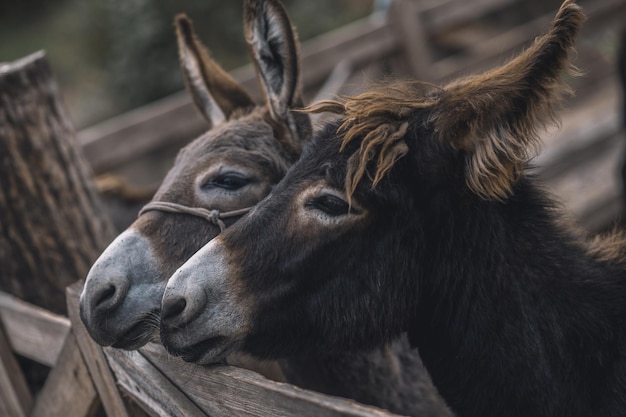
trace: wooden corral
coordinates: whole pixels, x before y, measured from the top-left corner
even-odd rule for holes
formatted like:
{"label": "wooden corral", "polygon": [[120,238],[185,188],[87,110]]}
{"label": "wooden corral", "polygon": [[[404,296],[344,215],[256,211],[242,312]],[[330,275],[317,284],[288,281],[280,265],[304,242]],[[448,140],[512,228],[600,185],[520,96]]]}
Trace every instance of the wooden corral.
{"label": "wooden corral", "polygon": [[[80,282],[67,289],[69,318],[59,316],[0,293],[0,411],[9,416],[88,416],[94,414],[99,398],[108,416],[272,416],[392,416],[386,411],[268,380],[254,372],[224,365],[202,368],[168,356],[155,344],[134,352],[99,347],[90,340],[77,315]],[[367,81],[390,77],[415,77],[434,82],[491,67],[514,54],[546,28],[560,2],[541,2],[514,0],[395,0],[388,13],[382,12],[302,44],[302,70],[306,96],[312,98],[360,91]],[[536,160],[536,173],[561,200],[576,222],[591,231],[603,230],[620,216],[624,206],[620,176],[624,140],[619,111],[622,99],[611,54],[597,44],[610,42],[626,19],[626,3],[622,0],[579,0],[589,18],[578,44],[578,57],[575,63],[586,75],[570,82],[577,92],[560,113],[563,127],[544,133],[544,150]],[[207,129],[184,92],[172,96],[80,132],[79,144],[96,175],[117,175],[137,187],[153,187],[159,183],[172,162],[177,149]],[[53,368],[45,387],[35,399],[15,368],[13,352]],[[139,202],[115,203],[118,227],[125,227],[135,216]],[[234,77],[258,97],[253,69],[249,65],[233,72]]]}
{"label": "wooden corral", "polygon": [[[364,19],[302,44],[302,78],[306,97],[311,99],[339,94],[350,94],[362,90],[368,82],[393,77],[412,77],[437,83],[462,75],[487,69],[514,55],[546,28],[560,2],[526,2],[514,0],[395,0],[388,12],[378,12]],[[615,174],[621,153],[619,105],[621,100],[613,54],[618,29],[626,19],[625,3],[621,0],[580,0],[589,18],[579,41],[576,63],[585,75],[571,82],[576,91],[575,97],[568,98],[561,114],[562,127],[545,133],[543,154],[536,160],[541,174],[584,226],[596,230],[603,227],[621,211],[621,186]],[[178,149],[206,129],[205,123],[197,114],[185,92],[181,92],[79,132],[79,141],[96,174],[115,173],[139,187],[158,185],[169,167]],[[231,73],[258,99],[255,75],[252,66],[248,65]],[[614,159],[601,162],[602,175],[587,164],[573,164],[573,157],[596,162],[602,149]],[[137,207],[132,205],[131,216],[117,223],[123,225],[132,219]],[[592,182],[601,177],[602,191]]]}

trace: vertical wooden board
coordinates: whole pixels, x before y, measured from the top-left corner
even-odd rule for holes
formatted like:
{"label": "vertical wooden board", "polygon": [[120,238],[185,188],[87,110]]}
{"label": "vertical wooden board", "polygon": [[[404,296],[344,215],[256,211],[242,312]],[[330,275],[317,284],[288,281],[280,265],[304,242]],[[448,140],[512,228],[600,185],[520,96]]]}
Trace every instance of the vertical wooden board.
{"label": "vertical wooden board", "polygon": [[418,2],[407,0],[395,0],[391,5],[388,13],[389,25],[396,32],[396,36],[402,46],[414,76],[421,80],[428,81],[434,81],[434,76],[431,67],[433,60],[431,52],[429,48],[429,40],[427,31],[423,26],[421,15],[418,11]]}
{"label": "vertical wooden board", "polygon": [[70,330],[70,323],[67,318],[53,313],[23,301],[6,293],[0,292],[0,321],[4,328],[13,351],[23,356],[50,367],[54,366],[63,346],[65,340]]}
{"label": "vertical wooden board", "polygon": [[151,415],[157,417],[205,417],[208,416],[175,385],[146,359],[143,355],[136,351],[126,352],[111,348],[106,348],[105,351],[110,364],[121,386],[128,395],[139,404]]}
{"label": "vertical wooden board", "polygon": [[267,416],[330,417],[391,417],[396,415],[374,407],[362,405],[353,401],[301,389],[289,384],[273,382],[253,372],[229,366],[217,365],[206,367],[197,366],[167,355],[159,345],[150,344],[141,350],[145,357],[208,415],[215,417],[263,417]]}
{"label": "vertical wooden board", "polygon": [[98,403],[95,389],[73,334],[69,333],[56,365],[51,371],[36,401],[31,417],[87,417],[93,415]]}
{"label": "vertical wooden board", "polygon": [[32,396],[29,390],[23,374],[11,350],[2,325],[0,322],[0,416],[11,417],[26,417],[32,406]]}
{"label": "vertical wooden board", "polygon": [[111,372],[109,365],[100,346],[95,343],[90,337],[79,316],[79,297],[83,287],[82,282],[77,282],[67,288],[66,292],[67,296],[67,306],[73,332],[89,372],[102,402],[104,408],[108,416],[113,417],[128,417],[128,413],[118,390],[115,378]]}

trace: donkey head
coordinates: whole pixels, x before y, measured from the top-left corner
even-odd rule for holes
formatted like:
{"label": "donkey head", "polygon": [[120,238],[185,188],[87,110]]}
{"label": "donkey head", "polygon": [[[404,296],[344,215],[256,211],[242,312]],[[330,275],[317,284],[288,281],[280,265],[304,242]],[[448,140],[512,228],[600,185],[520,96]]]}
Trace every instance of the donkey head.
{"label": "donkey head", "polygon": [[[134,350],[149,341],[158,325],[160,304],[166,281],[176,268],[229,224],[242,215],[239,209],[249,208],[265,197],[299,155],[304,140],[311,136],[311,125],[308,115],[291,111],[302,106],[299,78],[298,44],[288,17],[277,0],[247,0],[245,4],[245,33],[265,99],[265,105],[256,106],[246,91],[213,60],[195,35],[191,21],[183,15],[177,17],[175,23],[181,63],[187,87],[197,108],[210,124],[211,129],[182,149],[151,203],[143,209],[138,219],[124,232],[116,238],[93,265],[87,277],[80,303],[81,317],[92,337],[100,344]],[[226,219],[219,216],[228,213],[235,215]]]}
{"label": "donkey head", "polygon": [[482,75],[460,80],[427,92],[424,85],[403,83],[342,101],[323,102],[312,107],[310,111],[330,111],[341,115],[341,120],[322,128],[284,179],[246,217],[198,251],[168,281],[162,304],[161,339],[169,350],[192,362],[207,363],[238,349],[263,357],[280,357],[312,349],[356,349],[382,343],[404,331],[419,317],[420,303],[451,282],[433,282],[433,277],[456,260],[436,263],[434,257],[461,236],[446,236],[444,227],[459,218],[468,219],[482,208],[506,205],[516,198],[526,164],[538,147],[538,127],[553,120],[553,104],[564,89],[560,76],[569,66],[567,57],[584,16],[575,3],[565,0],[549,32],[508,64]]}

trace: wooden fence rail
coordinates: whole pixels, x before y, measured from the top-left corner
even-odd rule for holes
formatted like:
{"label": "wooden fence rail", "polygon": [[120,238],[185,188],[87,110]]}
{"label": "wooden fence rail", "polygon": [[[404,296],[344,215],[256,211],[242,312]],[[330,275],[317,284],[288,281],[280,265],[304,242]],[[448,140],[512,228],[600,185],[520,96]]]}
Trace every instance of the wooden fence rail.
{"label": "wooden fence rail", "polygon": [[[394,417],[391,413],[351,401],[298,388],[288,384],[271,381],[252,371],[225,365],[201,367],[187,363],[167,355],[159,345],[151,344],[139,351],[129,352],[111,348],[101,348],[91,341],[78,317],[78,301],[82,285],[78,283],[69,287],[67,293],[70,318],[59,316],[0,292],[0,410],[3,416],[88,417],[95,413],[98,398],[109,417],[119,417],[145,415],[168,417],[211,416],[215,417],[226,416],[379,417]],[[50,366],[52,370],[41,393],[33,401],[17,369],[11,367],[14,353]],[[132,407],[121,397],[118,388],[140,408]]]}
{"label": "wooden fence rail", "polygon": [[[251,371],[223,365],[199,367],[168,356],[158,345],[150,345],[138,351],[129,352],[97,346],[88,336],[78,315],[78,299],[82,285],[78,282],[67,289],[68,318],[54,314],[0,292],[0,415],[11,417],[41,416],[86,417],[94,415],[100,402],[109,417],[172,416],[347,416],[390,417],[391,413],[347,400],[300,389],[288,384],[273,382]],[[324,91],[336,91],[330,85],[343,83],[370,63],[385,58],[402,57],[412,72],[424,71],[425,77],[444,78],[456,75],[458,71],[487,66],[540,33],[548,20],[548,15],[538,17],[480,43],[466,46],[463,53],[427,61],[429,65],[420,67],[420,54],[428,54],[430,36],[442,27],[457,24],[472,14],[451,5],[462,2],[465,10],[484,12],[494,7],[507,7],[517,0],[422,1],[418,8],[414,2],[399,0],[389,17],[380,13],[305,43],[302,48],[305,91],[310,95],[332,74]],[[205,128],[184,92],[175,95],[83,131],[78,139],[95,173],[102,173],[131,162],[158,147],[182,143],[202,132]],[[603,172],[614,168],[623,147],[617,108],[619,99],[611,82],[593,85],[584,105],[565,116],[561,133],[548,140],[550,144],[538,160],[538,175],[555,183],[563,180],[567,171],[610,160],[612,165]],[[576,209],[587,215],[590,228],[601,228],[606,220],[622,210],[621,196],[615,181],[605,181],[597,189],[598,197]],[[41,393],[32,395],[15,359],[17,354],[52,368]],[[623,15],[626,5],[623,0],[580,0],[590,17],[590,26],[601,24],[607,16]],[[232,72],[235,78],[251,91],[256,91],[256,81],[251,65]],[[418,35],[407,30],[411,22],[424,16],[428,17]],[[419,37],[417,47],[402,43],[410,32]],[[464,7],[474,2],[480,3],[480,9]]]}

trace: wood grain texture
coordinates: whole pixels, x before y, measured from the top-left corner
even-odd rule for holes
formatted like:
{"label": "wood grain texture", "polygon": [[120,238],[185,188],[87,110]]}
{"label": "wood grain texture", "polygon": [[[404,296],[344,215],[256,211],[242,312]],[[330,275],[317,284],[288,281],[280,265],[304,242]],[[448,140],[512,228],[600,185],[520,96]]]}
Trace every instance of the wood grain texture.
{"label": "wood grain texture", "polygon": [[75,338],[71,332],[66,340],[56,365],[51,371],[42,390],[38,395],[36,403],[30,416],[35,417],[89,417],[95,414],[98,403],[98,397]]}
{"label": "wood grain texture", "polygon": [[90,172],[75,139],[75,132],[44,54],[39,52],[18,61],[0,66],[0,175],[0,289],[53,312],[62,314],[66,312],[65,287],[85,276],[91,264],[115,234],[108,218],[102,215],[101,203],[93,185]]}
{"label": "wood grain texture", "polygon": [[129,417],[127,410],[118,390],[115,378],[110,370],[109,365],[101,347],[94,342],[88,334],[79,316],[79,299],[82,288],[82,283],[78,282],[67,288],[67,301],[69,317],[72,323],[72,331],[80,350],[89,374],[105,410],[108,416],[115,417]]}
{"label": "wood grain texture", "polygon": [[146,359],[206,414],[215,417],[237,416],[246,417],[256,416],[347,417],[388,417],[396,415],[377,408],[361,405],[353,401],[301,389],[289,384],[270,381],[258,374],[247,370],[225,365],[218,365],[207,367],[200,367],[170,356],[158,345],[150,344],[141,350]]}
{"label": "wood grain texture", "polygon": [[32,406],[33,399],[23,374],[11,350],[8,339],[5,334],[2,324],[0,322],[0,416],[13,417],[23,417],[27,416]]}
{"label": "wood grain texture", "polygon": [[106,353],[117,380],[124,392],[140,405],[151,415],[157,417],[203,417],[207,416],[184,392],[155,367],[140,353],[136,351],[128,352],[118,350],[111,348],[106,348]]}
{"label": "wood grain texture", "polygon": [[50,367],[54,366],[60,353],[66,338],[70,331],[70,321],[65,317],[51,313],[41,308],[25,302],[5,293],[0,292],[0,321],[4,328],[12,349],[16,353]]}

